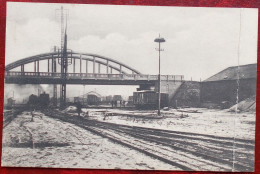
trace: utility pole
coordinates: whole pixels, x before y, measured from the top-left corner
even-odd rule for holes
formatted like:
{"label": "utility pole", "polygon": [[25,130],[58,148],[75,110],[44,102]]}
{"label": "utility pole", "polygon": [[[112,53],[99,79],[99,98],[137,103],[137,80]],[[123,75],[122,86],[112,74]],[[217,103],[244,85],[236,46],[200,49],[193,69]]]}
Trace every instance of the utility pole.
{"label": "utility pole", "polygon": [[62,109],[66,107],[66,85],[67,71],[68,63],[67,46],[67,18],[68,12],[67,10],[66,17],[66,25],[64,30],[64,10],[62,5],[60,11],[61,17],[60,21],[61,23],[61,42],[60,57],[58,62],[61,66],[61,75],[62,81],[60,85],[60,108]]}
{"label": "utility pole", "polygon": [[159,44],[159,48],[155,48],[157,49],[155,50],[159,52],[159,67],[158,82],[158,116],[162,115],[160,114],[161,102],[161,83],[160,85],[161,81],[160,66],[160,52],[165,50],[161,49],[161,43],[165,42],[165,39],[161,37],[160,38],[160,33],[159,36],[159,37],[154,40],[154,42],[160,43]]}
{"label": "utility pole", "polygon": [[[53,87],[53,104],[56,108],[57,106],[57,84],[54,84]],[[56,65],[57,61],[56,63],[56,58],[53,58],[52,63],[52,72],[55,73],[57,72],[57,63]],[[54,47],[54,52],[56,53],[57,52],[56,47],[55,45]]]}
{"label": "utility pole", "polygon": [[67,65],[68,67],[67,62],[67,35],[65,30],[64,45],[61,55],[61,75],[62,81],[60,95],[60,108],[62,108],[62,109],[66,107],[66,87],[67,71]]}

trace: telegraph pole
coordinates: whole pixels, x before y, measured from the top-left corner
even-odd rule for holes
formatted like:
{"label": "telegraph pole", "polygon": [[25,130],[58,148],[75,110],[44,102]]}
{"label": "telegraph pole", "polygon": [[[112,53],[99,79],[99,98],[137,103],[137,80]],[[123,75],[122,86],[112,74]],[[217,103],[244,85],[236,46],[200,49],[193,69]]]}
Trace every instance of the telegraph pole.
{"label": "telegraph pole", "polygon": [[160,52],[165,50],[161,49],[161,43],[165,42],[165,39],[161,37],[160,38],[160,33],[159,36],[159,37],[154,40],[154,42],[160,43],[159,44],[159,48],[155,48],[157,49],[155,50],[159,52],[159,67],[158,82],[158,116],[162,115],[160,114],[161,102],[161,83],[160,85],[161,81],[160,66]]}
{"label": "telegraph pole", "polygon": [[[53,89],[53,104],[56,108],[57,106],[57,84],[54,84]],[[55,73],[57,72],[57,63],[56,65],[57,61],[56,63],[56,58],[53,58],[52,56],[52,72]],[[55,45],[54,47],[54,52],[56,53],[57,52],[56,47]]]}
{"label": "telegraph pole", "polygon": [[62,109],[66,107],[66,87],[67,71],[67,65],[68,67],[67,62],[67,35],[65,30],[64,42],[64,46],[61,54],[61,75],[62,81],[60,95],[61,95],[60,98],[60,106]]}
{"label": "telegraph pole", "polygon": [[67,71],[68,63],[67,46],[67,18],[68,12],[67,10],[66,17],[66,25],[64,30],[64,10],[62,5],[61,7],[60,11],[61,15],[61,22],[60,20],[61,24],[61,42],[60,57],[58,62],[61,66],[61,75],[62,81],[60,85],[60,107],[62,110],[65,106],[66,108],[66,85]]}

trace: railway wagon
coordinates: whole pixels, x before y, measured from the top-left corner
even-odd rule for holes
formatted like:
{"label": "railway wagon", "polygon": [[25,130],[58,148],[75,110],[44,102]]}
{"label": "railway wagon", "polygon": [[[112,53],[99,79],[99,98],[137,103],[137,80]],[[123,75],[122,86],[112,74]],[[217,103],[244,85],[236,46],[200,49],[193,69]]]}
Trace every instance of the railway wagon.
{"label": "railway wagon", "polygon": [[87,96],[87,101],[88,105],[99,105],[101,101],[101,97],[98,96],[94,94],[90,94],[88,95]]}
{"label": "railway wagon", "polygon": [[[133,93],[133,103],[136,108],[143,109],[157,109],[158,107],[158,93],[157,93],[154,91],[138,91]],[[168,94],[166,93],[161,93],[161,108],[164,107],[168,107]]]}
{"label": "railway wagon", "polygon": [[113,97],[113,101],[119,101],[123,100],[121,95],[114,95]]}
{"label": "railway wagon", "polygon": [[74,97],[74,104],[79,103],[83,106],[87,105],[88,103],[88,98],[76,97]]}

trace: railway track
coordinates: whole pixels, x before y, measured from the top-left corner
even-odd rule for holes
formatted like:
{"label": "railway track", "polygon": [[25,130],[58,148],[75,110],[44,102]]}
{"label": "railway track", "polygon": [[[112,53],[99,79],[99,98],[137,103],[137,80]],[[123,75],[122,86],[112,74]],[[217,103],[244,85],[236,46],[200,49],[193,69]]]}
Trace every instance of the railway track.
{"label": "railway track", "polygon": [[[221,137],[192,133],[156,129],[133,126],[122,125],[81,118],[83,117],[73,117],[68,114],[57,112],[59,111],[49,111],[44,113],[49,116],[59,119],[66,122],[72,123],[102,137],[107,138],[113,142],[136,150],[144,154],[169,164],[183,170],[189,171],[198,170],[205,171],[209,170],[214,171],[232,171],[234,165],[234,171],[253,171],[254,167],[254,140],[235,139],[226,137]],[[234,142],[236,146],[232,146]],[[235,151],[235,159],[233,154]],[[233,163],[233,158],[236,161]]]}
{"label": "railway track", "polygon": [[[203,142],[203,140],[198,140],[197,137],[195,141],[191,137],[187,137],[180,139],[179,136],[175,136],[173,135],[170,137],[165,136],[162,132],[161,135],[154,135],[154,130],[152,133],[149,129],[147,130],[141,129],[140,131],[138,127],[134,127],[131,129],[127,128],[126,130],[124,126],[120,128],[120,129],[105,125],[101,125],[98,127],[103,127],[104,130],[113,130],[119,133],[129,135],[137,139],[139,139],[157,144],[161,147],[168,147],[173,150],[180,152],[183,152],[191,154],[195,156],[198,163],[198,158],[206,159],[213,162],[217,162],[217,164],[221,164],[220,169],[224,165],[233,166],[233,153],[232,146],[226,147],[228,146],[223,147],[223,143],[218,140],[218,144],[214,144],[206,142]],[[241,157],[240,160],[236,160],[235,166],[237,170],[243,170],[247,169],[250,170],[250,165],[252,161],[246,161],[248,160],[241,161]],[[246,153],[240,152],[240,156],[241,155],[247,159],[251,157]],[[242,150],[247,151],[247,148]]]}
{"label": "railway track", "polygon": [[18,115],[26,109],[22,108],[19,108],[17,109],[17,108],[12,111],[4,112],[3,115],[3,128],[5,128],[8,124],[12,122],[12,120],[16,118],[17,114]]}

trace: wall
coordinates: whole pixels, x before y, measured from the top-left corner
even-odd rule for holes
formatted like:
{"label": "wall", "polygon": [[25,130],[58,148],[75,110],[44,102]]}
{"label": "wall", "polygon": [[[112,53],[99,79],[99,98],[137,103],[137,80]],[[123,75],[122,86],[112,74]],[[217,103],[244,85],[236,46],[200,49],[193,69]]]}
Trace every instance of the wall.
{"label": "wall", "polygon": [[[181,85],[182,85],[183,81],[161,81],[161,92],[164,93],[168,93],[169,95],[169,106],[173,106],[171,102],[172,101],[175,94]],[[158,83],[159,82],[155,83],[155,91],[158,92]]]}
{"label": "wall", "polygon": [[[221,81],[217,81],[201,82],[201,103],[210,102],[219,104],[224,101],[227,101],[231,103],[231,104],[235,104],[237,99],[237,93],[238,85],[236,80],[223,80]],[[251,78],[253,79],[241,79],[239,82],[239,101],[241,101],[252,96],[256,95],[256,78]]]}
{"label": "wall", "polygon": [[182,83],[182,84],[178,89],[175,94],[173,98],[169,101],[171,106],[175,108],[180,107],[187,107],[185,106],[192,107],[199,107],[200,105],[200,82],[192,81],[186,81]]}

